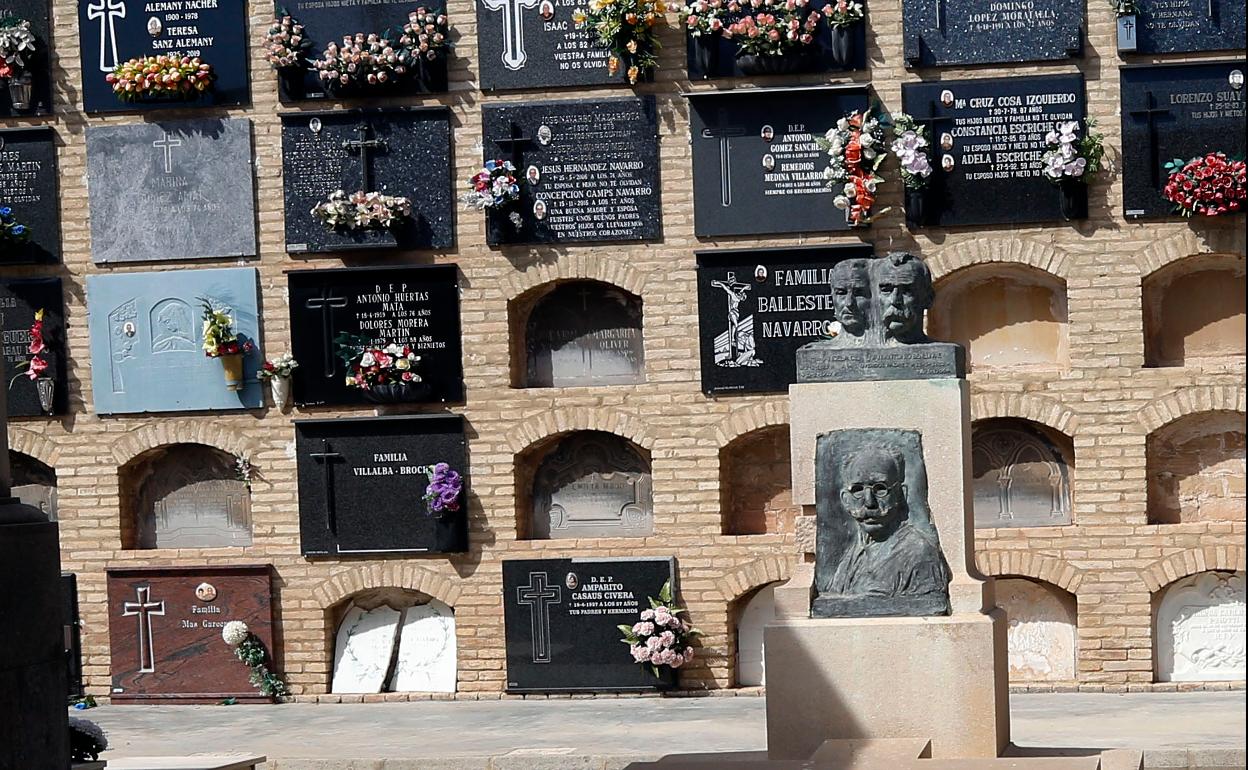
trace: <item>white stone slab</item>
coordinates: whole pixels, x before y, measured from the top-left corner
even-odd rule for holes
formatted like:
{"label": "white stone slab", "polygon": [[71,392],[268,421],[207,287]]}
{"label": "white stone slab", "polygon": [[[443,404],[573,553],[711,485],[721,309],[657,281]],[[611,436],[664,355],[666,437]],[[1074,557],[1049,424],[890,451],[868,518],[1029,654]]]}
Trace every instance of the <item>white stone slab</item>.
{"label": "white stone slab", "polygon": [[335,651],[335,661],[331,693],[380,693],[385,683],[398,631],[401,612],[382,604],[374,610],[368,611],[356,606],[351,607],[338,629]]}
{"label": "white stone slab", "polygon": [[996,580],[997,605],[1006,611],[1008,623],[1009,675],[1011,682],[1040,682],[1071,681],[1075,680],[1076,640],[1077,634],[1074,598],[1031,580],[1006,578]]}
{"label": "white stone slab", "polygon": [[265,755],[201,755],[178,757],[132,757],[107,760],[108,770],[250,770],[267,761]]}
{"label": "white stone slab", "polygon": [[407,608],[399,637],[399,652],[390,690],[394,692],[439,692],[452,693],[456,691],[457,671],[457,650],[454,611],[442,602],[433,599],[428,604]]}
{"label": "white stone slab", "polygon": [[765,586],[757,591],[750,599],[740,614],[737,629],[737,685],[742,686],[757,686],[765,684],[764,643],[764,627],[776,618],[774,594],[776,583]]}
{"label": "white stone slab", "polygon": [[1232,681],[1245,679],[1245,573],[1205,572],[1179,580],[1166,589],[1157,610],[1156,641],[1158,654],[1157,677],[1159,681]]}

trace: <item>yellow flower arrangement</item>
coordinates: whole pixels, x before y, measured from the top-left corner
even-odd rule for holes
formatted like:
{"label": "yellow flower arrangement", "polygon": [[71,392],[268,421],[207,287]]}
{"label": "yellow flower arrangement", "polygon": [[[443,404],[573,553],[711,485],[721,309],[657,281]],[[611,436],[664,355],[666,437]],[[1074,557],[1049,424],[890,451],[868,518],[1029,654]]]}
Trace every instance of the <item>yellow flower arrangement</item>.
{"label": "yellow flower arrangement", "polygon": [[585,9],[579,8],[574,11],[573,20],[579,26],[589,27],[595,42],[609,50],[608,71],[613,76],[623,70],[630,84],[635,84],[642,78],[650,75],[657,65],[657,55],[660,45],[657,34],[657,27],[666,21],[667,6],[665,0],[589,0]]}

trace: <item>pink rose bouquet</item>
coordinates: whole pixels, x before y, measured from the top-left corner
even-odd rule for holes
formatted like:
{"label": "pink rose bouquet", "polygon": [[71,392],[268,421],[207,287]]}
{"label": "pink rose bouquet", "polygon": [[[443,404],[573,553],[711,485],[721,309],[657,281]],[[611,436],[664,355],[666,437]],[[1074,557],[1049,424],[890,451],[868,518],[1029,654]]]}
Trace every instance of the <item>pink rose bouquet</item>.
{"label": "pink rose bouquet", "polygon": [[653,597],[649,598],[650,608],[642,611],[637,624],[617,626],[624,636],[621,641],[629,645],[629,651],[634,661],[640,664],[647,665],[656,677],[660,676],[659,667],[664,666],[674,670],[691,663],[696,653],[691,641],[702,634],[679,616],[687,611],[674,605],[670,580],[664,584],[657,600]]}

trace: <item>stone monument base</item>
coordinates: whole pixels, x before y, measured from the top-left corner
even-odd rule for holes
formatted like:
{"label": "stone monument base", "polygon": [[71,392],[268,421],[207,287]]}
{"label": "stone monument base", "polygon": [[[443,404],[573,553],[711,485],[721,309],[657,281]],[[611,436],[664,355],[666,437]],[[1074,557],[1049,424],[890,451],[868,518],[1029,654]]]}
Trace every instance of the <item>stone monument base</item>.
{"label": "stone monument base", "polygon": [[781,618],[763,630],[767,694],[768,756],[773,759],[806,759],[828,740],[930,738],[933,758],[996,758],[1010,741],[1007,672],[990,670],[1007,661],[1005,616],[1000,609],[989,614],[965,613],[942,617],[851,618]]}

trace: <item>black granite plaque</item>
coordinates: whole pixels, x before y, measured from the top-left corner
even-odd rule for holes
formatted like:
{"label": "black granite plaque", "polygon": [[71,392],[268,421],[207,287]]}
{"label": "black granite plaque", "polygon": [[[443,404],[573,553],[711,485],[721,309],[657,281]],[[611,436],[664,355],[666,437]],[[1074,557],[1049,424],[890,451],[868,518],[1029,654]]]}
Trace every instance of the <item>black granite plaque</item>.
{"label": "black granite plaque", "polygon": [[0,261],[9,264],[37,263],[42,264],[60,263],[62,257],[58,166],[57,161],[57,133],[52,127],[0,129],[0,207],[10,208],[15,221],[28,229],[28,240],[8,243],[0,239]]}
{"label": "black granite plaque", "polygon": [[833,206],[835,192],[827,187],[823,176],[828,156],[815,143],[845,115],[868,108],[868,92],[866,86],[821,86],[813,87],[766,89],[740,89],[689,94],[694,182],[695,232],[698,237],[746,234],[803,233],[849,229],[844,213]]}
{"label": "black granite plaque", "polygon": [[[301,552],[306,556],[383,553],[446,553],[467,551],[467,526],[468,464],[463,419],[460,415],[444,414],[347,419],[295,421]],[[445,462],[464,479],[458,511],[430,512],[422,498],[429,478],[417,468]]]}
{"label": "black granite plaque", "polygon": [[6,117],[50,114],[52,107],[52,78],[50,70],[50,51],[53,37],[49,13],[50,0],[5,0],[0,6],[0,21],[7,17],[9,21],[22,20],[30,22],[31,31],[35,38],[36,51],[25,58],[24,70],[31,76],[29,100],[24,108],[14,107],[14,95],[21,99],[27,98],[22,91],[15,89],[11,90],[9,81],[0,78],[0,118]]}
{"label": "black granite plaque", "polygon": [[563,283],[541,299],[531,312],[526,324],[525,343],[526,371],[525,387],[560,387],[635,384],[644,382],[644,359],[642,325],[642,307],[640,298],[607,284],[587,281]]}
{"label": "black granite plaque", "polygon": [[294,401],[305,406],[366,403],[360,390],[346,385],[347,368],[336,352],[335,338],[342,332],[370,337],[380,346],[392,343],[411,347],[422,357],[416,372],[423,379],[414,400],[430,402],[463,400],[458,271],[455,265],[301,270],[287,273],[293,335],[292,352],[301,365],[292,373]]}
{"label": "black granite plaque", "polygon": [[[82,95],[84,108],[88,113],[146,111],[154,109],[242,105],[249,102],[247,14],[245,3],[226,0],[171,0],[165,3],[146,0],[81,0],[78,4],[78,24],[82,71]],[[131,59],[159,55],[199,57],[203,63],[211,65],[216,76],[214,87],[193,101],[158,100],[123,102],[115,94],[106,79],[116,66]]]}
{"label": "black granite plaque", "polygon": [[[62,283],[60,278],[25,279],[0,282],[0,332],[3,336],[4,374],[9,418],[64,414],[67,410],[66,345]],[[47,363],[47,368],[35,379],[29,378],[31,331],[36,312],[42,308],[44,312],[43,336],[46,349],[38,357]],[[40,389],[45,390],[42,399]]]}
{"label": "black granite plaque", "polygon": [[824,326],[834,320],[828,277],[832,266],[844,259],[871,257],[873,248],[867,244],[839,246],[817,246],[782,249],[748,249],[697,252],[697,272],[702,388],[706,395],[740,393],[785,392],[796,380],[796,350],[804,344],[821,338]]}
{"label": "black granite plaque", "polygon": [[[315,253],[378,249],[444,249],[454,245],[454,209],[450,178],[451,156],[449,110],[443,106],[343,112],[301,112],[282,115],[283,163],[286,249],[291,253]],[[381,228],[329,228],[310,212],[337,190],[350,194],[361,191],[409,198],[411,202],[411,216]]]}
{"label": "black granite plaque", "polygon": [[1082,0],[903,0],[904,54],[907,67],[918,67],[1061,60],[1082,56],[1085,6]]}
{"label": "black granite plaque", "polygon": [[608,50],[593,43],[587,28],[580,28],[572,20],[573,11],[585,5],[583,0],[475,0],[480,84],[482,90],[544,88],[570,86],[626,84],[622,75],[612,76],[608,70]]}
{"label": "black granite plaque", "polygon": [[[399,30],[407,23],[409,14],[419,7],[438,13],[445,13],[445,0],[370,0],[366,3],[318,0],[277,0],[278,7],[304,27],[305,36],[311,43],[305,54],[312,59],[319,59],[329,43],[341,44],[345,35],[378,33]],[[425,64],[424,76],[410,78],[380,90],[363,91],[352,96],[403,96],[426,92],[445,92],[447,88],[448,58],[443,56]],[[279,97],[283,102],[332,98],[315,72],[309,68],[281,72],[279,76]]]}
{"label": "black granite plaque", "polygon": [[638,623],[640,611],[649,607],[648,597],[658,597],[664,583],[670,580],[676,590],[674,559],[658,558],[504,560],[502,567],[508,692],[590,692],[651,690],[668,688],[673,682],[672,677],[656,678],[647,667],[634,662],[617,626]]}
{"label": "black granite plaque", "polygon": [[1086,107],[1083,75],[1071,74],[902,84],[903,110],[928,126],[933,143],[932,201],[937,225],[952,226],[1063,221],[1059,189],[1042,175],[1042,157],[1046,149],[1045,137],[1059,122],[1084,120]]}
{"label": "black granite plaque", "polygon": [[1121,67],[1121,111],[1123,142],[1122,165],[1124,216],[1133,218],[1174,214],[1174,205],[1164,198],[1162,191],[1169,176],[1163,165],[1173,160],[1187,161],[1211,152],[1223,152],[1231,159],[1242,159],[1245,154],[1245,116],[1244,61]]}
{"label": "black granite plaque", "polygon": [[505,212],[489,213],[488,241],[493,244],[655,240],[661,237],[660,194],[656,104],[652,95],[638,98],[571,100],[490,105],[483,109],[484,159],[510,160],[516,167],[522,195],[513,208],[522,215],[518,228]]}
{"label": "black granite plaque", "polygon": [[1243,49],[1245,42],[1245,3],[1240,0],[1136,0],[1137,13],[1128,20],[1134,28],[1136,46],[1133,52],[1142,54],[1236,50]]}

